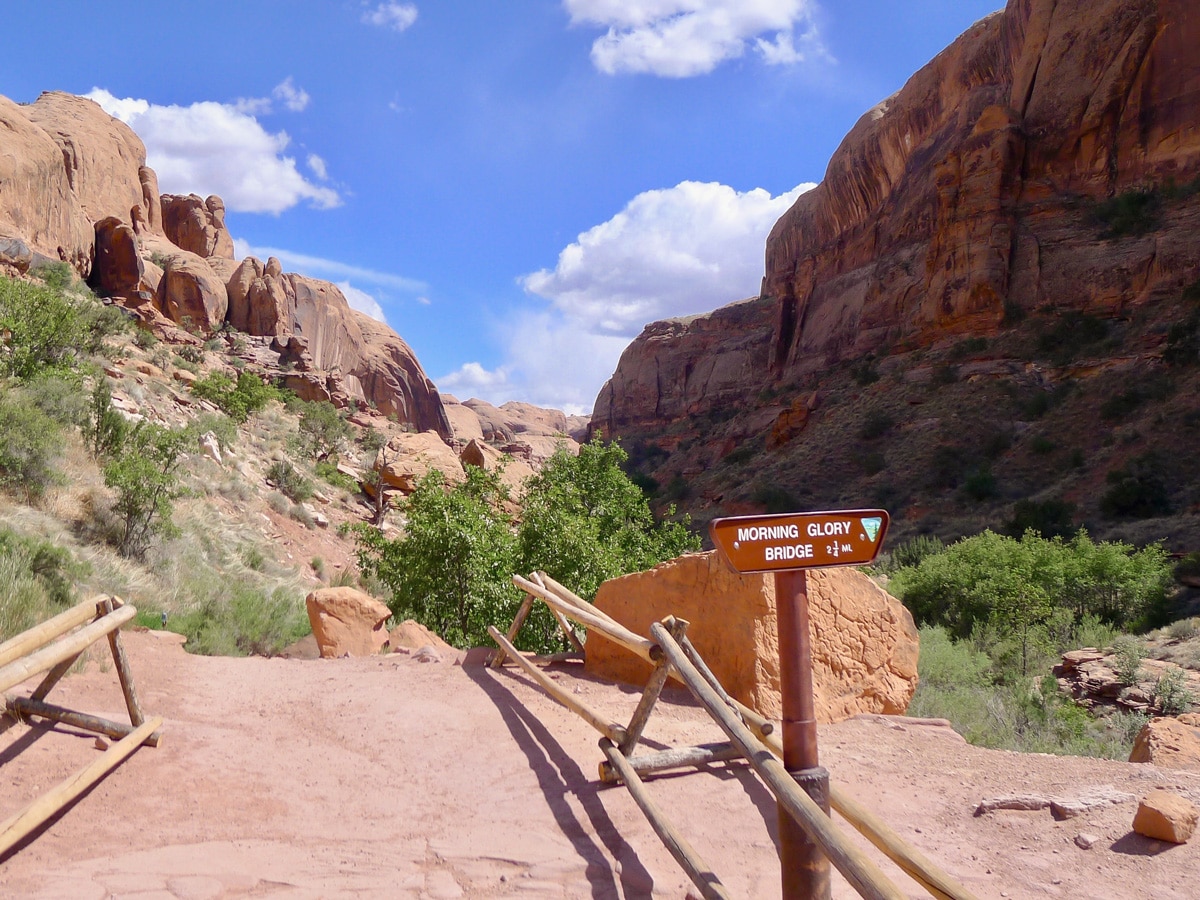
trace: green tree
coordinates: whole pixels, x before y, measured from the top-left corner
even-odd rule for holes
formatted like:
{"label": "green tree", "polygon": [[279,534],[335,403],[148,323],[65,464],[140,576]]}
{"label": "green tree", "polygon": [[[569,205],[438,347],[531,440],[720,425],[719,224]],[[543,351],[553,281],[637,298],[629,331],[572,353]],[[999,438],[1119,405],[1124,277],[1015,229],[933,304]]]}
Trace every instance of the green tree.
{"label": "green tree", "polygon": [[96,457],[109,456],[119,453],[129,431],[129,423],[112,405],[111,390],[107,378],[100,376],[93,391],[88,416],[83,427],[83,434],[85,443]]}
{"label": "green tree", "polygon": [[29,502],[39,499],[50,485],[59,480],[56,464],[63,451],[65,444],[62,430],[56,422],[19,391],[0,389],[0,486],[21,492]]}
{"label": "green tree", "polygon": [[599,437],[582,446],[576,456],[561,447],[527,483],[518,538],[522,572],[541,570],[590,600],[603,581],[651,567],[659,562],[699,548],[699,538],[688,530],[687,522],[657,522],[641,489],[628,478],[622,467],[628,457],[618,443],[604,444]]}
{"label": "green tree", "polygon": [[123,524],[118,549],[122,555],[136,557],[143,555],[154,534],[172,535],[177,531],[172,521],[173,502],[185,493],[179,485],[178,468],[185,448],[195,438],[189,429],[171,430],[148,422],[140,422],[129,433],[123,447],[104,467],[105,484],[117,493],[114,509]]}
{"label": "green tree", "polygon": [[75,365],[77,351],[85,342],[85,329],[78,302],[60,291],[45,285],[0,278],[0,375],[28,379],[48,369],[69,369]]}
{"label": "green tree", "polygon": [[239,423],[245,422],[251,414],[263,409],[271,400],[282,400],[281,390],[251,373],[245,372],[239,373],[236,383],[228,376],[219,372],[215,372],[197,380],[191,386],[192,393],[215,404],[233,420]]}
{"label": "green tree", "polygon": [[317,461],[326,461],[332,456],[338,454],[348,441],[351,434],[350,426],[339,410],[328,401],[306,403],[299,419],[299,440],[302,451]]}
{"label": "green tree", "polygon": [[486,626],[512,620],[520,598],[511,582],[517,558],[511,519],[502,510],[507,493],[496,475],[470,465],[465,482],[447,491],[444,476],[435,470],[424,477],[401,506],[406,516],[405,534],[392,541],[367,525],[358,530],[358,559],[360,570],[373,572],[393,593],[389,605],[397,618],[413,618],[440,634],[446,641],[461,648],[489,643]]}

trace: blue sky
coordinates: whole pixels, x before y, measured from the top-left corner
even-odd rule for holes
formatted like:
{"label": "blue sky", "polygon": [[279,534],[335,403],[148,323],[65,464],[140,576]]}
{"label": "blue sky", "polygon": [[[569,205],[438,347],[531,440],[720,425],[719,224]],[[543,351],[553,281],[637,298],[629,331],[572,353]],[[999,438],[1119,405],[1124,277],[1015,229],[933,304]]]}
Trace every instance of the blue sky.
{"label": "blue sky", "polygon": [[443,391],[498,403],[512,399],[586,412],[625,346],[652,319],[704,311],[757,293],[769,228],[804,187],[821,179],[830,156],[855,120],[1001,0],[824,0],[331,0],[182,4],[113,1],[9,4],[0,67],[0,93],[24,103],[51,89],[91,95],[140,133],[164,191],[222,195],[239,252],[280,256],[285,268],[338,282],[357,307],[375,311],[411,344],[428,373]]}

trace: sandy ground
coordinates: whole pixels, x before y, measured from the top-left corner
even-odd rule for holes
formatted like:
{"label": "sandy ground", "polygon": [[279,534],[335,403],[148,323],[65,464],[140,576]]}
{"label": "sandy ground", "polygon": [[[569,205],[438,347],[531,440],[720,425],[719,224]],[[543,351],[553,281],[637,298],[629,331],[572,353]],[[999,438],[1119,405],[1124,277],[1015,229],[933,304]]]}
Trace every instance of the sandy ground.
{"label": "sandy ground", "polygon": [[[478,665],[420,661],[407,654],[357,660],[237,659],[189,657],[173,635],[151,632],[125,635],[144,708],[168,718],[163,746],[142,749],[65,813],[0,862],[0,895],[7,897],[101,898],[350,897],[688,897],[690,885],[622,787],[604,786],[597,779],[597,734],[510,668],[499,674]],[[1105,785],[1139,796],[1158,786],[1200,799],[1200,776],[1144,765],[988,751],[968,746],[947,729],[876,719],[821,728],[821,754],[834,779],[982,898],[1195,898],[1200,838],[1178,847],[1143,839],[1129,831],[1137,801],[1122,802],[1058,823],[1047,810],[973,815],[981,798],[1033,792],[1070,798]],[[773,802],[744,764],[723,764],[649,782],[655,800],[738,898],[779,896]],[[0,815],[10,814],[98,754],[92,735],[18,724],[0,735]],[[115,716],[124,710],[112,665],[98,656],[84,671],[65,680],[49,699],[84,711]],[[690,698],[669,691],[646,731],[651,748],[722,738]],[[576,666],[550,670],[593,704],[626,721],[637,701],[634,691],[577,676]],[[871,850],[899,886],[913,898],[928,895]],[[1073,843],[1080,832],[1099,838],[1089,851]],[[834,897],[856,896],[835,873]]]}

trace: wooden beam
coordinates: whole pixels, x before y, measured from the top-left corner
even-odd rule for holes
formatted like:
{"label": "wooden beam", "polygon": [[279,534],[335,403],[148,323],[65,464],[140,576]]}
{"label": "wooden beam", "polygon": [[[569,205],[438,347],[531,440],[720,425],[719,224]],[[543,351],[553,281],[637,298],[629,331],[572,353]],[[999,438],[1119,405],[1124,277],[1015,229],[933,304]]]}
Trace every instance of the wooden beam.
{"label": "wooden beam", "polygon": [[593,609],[589,610],[577,606],[564,600],[549,590],[518,575],[513,575],[513,581],[518,587],[537,596],[553,608],[564,614],[568,618],[602,634],[609,639],[627,648],[648,662],[655,663],[649,654],[654,643],[641,637]]}
{"label": "wooden beam", "polygon": [[662,623],[653,623],[650,633],[671,659],[689,689],[743,754],[786,811],[821,848],[854,889],[866,900],[904,900],[904,896],[863,852],[853,845],[836,829],[828,816],[795,782],[779,760],[760,744],[740,718],[709,685]]}
{"label": "wooden beam", "polygon": [[611,765],[617,770],[633,798],[646,817],[654,831],[699,890],[704,900],[727,900],[730,896],[718,878],[699,857],[688,841],[668,821],[648,795],[640,778],[629,762],[607,738],[601,738],[600,747]]}
{"label": "wooden beam", "polygon": [[[699,745],[694,747],[673,748],[667,750],[627,757],[627,762],[640,777],[671,769],[700,766],[715,762],[741,759],[742,755],[739,749],[730,742],[720,742]],[[616,783],[619,779],[619,775],[609,762],[603,760],[599,765],[599,778],[605,783]]]}
{"label": "wooden beam", "polygon": [[[136,691],[131,670],[124,649],[119,630],[110,631],[107,637],[113,656],[120,684],[131,722],[135,726],[140,726],[145,720]],[[114,608],[111,601],[105,601],[103,605],[106,613],[111,613]]]}
{"label": "wooden beam", "polygon": [[39,649],[51,641],[75,627],[97,617],[97,602],[95,598],[82,602],[42,623],[17,635],[0,645],[0,667]]}
{"label": "wooden beam", "polygon": [[[932,895],[940,900],[977,900],[971,892],[905,840],[880,819],[831,782],[829,790],[831,807],[868,840]],[[775,756],[782,758],[782,746],[779,737],[774,734],[759,735],[763,743]]]}
{"label": "wooden beam", "polygon": [[[532,594],[527,593],[507,633],[507,639],[509,643],[513,643],[530,612],[535,598]],[[499,647],[490,662],[490,667],[494,669],[500,669],[504,662],[506,653],[503,647]]]}
{"label": "wooden beam", "polygon": [[[617,746],[623,756],[629,757],[639,741],[653,709],[671,673],[671,662],[656,647],[651,655],[659,655],[654,670],[649,678],[628,726],[626,739]],[[675,619],[671,631],[677,640],[685,636],[688,623],[681,619]]]}
{"label": "wooden beam", "polygon": [[110,633],[135,617],[138,611],[131,606],[124,607],[100,618],[64,639],[22,658],[14,660],[0,668],[0,693],[5,691],[36,675],[49,670],[61,662],[78,654],[100,638]]}
{"label": "wooden beam", "polygon": [[488,631],[491,636],[505,651],[508,657],[515,662],[554,699],[581,717],[603,735],[607,737],[615,743],[620,743],[625,737],[625,729],[593,710],[560,685],[548,677],[529,661],[493,626],[488,626]]}
{"label": "wooden beam", "polygon": [[[128,725],[97,716],[82,713],[30,698],[9,696],[5,698],[7,709],[11,715],[24,717],[36,716],[107,736],[116,739],[124,738],[133,732],[137,726]],[[156,731],[145,742],[148,746],[158,747],[161,740],[161,732]]]}
{"label": "wooden beam", "polygon": [[138,749],[163,723],[162,718],[156,717],[146,722],[110,748],[82,770],[59,784],[0,825],[0,855],[6,853],[22,840],[55,815]]}

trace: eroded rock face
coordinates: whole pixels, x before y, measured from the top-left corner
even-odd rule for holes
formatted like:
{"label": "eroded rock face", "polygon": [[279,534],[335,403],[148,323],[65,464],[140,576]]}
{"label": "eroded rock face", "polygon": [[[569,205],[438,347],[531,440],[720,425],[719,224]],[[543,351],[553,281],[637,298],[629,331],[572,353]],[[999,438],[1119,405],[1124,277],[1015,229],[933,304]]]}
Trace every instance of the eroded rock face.
{"label": "eroded rock face", "polygon": [[220,197],[213,196],[203,199],[194,194],[183,196],[166,194],[161,196],[162,229],[167,237],[176,245],[203,258],[214,257],[233,259],[234,255],[233,241],[225,225],[225,206]]}
{"label": "eroded rock face", "polygon": [[61,148],[49,134],[29,118],[29,109],[0,96],[0,236],[22,239],[29,249],[53,258],[66,260],[80,273],[89,272],[95,233],[91,222],[74,192]]}
{"label": "eroded rock face", "polygon": [[461,404],[477,416],[483,439],[511,455],[521,457],[534,464],[548,459],[561,445],[572,453],[578,453],[578,442],[570,436],[571,431],[580,432],[580,417],[568,417],[562,412],[515,401],[506,402],[499,407],[473,397]]}
{"label": "eroded rock face", "polygon": [[1151,763],[1164,768],[1184,769],[1200,772],[1200,728],[1185,723],[1177,718],[1166,717],[1153,719],[1144,726],[1136,738],[1129,758],[1130,762]]}
{"label": "eroded rock face", "polygon": [[[605,582],[597,593],[595,605],[638,634],[648,635],[650,624],[672,614],[691,622],[687,634],[730,695],[767,716],[777,718],[782,714],[774,580],[769,576],[735,574],[713,552],[686,555],[650,570]],[[851,569],[828,569],[809,572],[809,597],[814,669],[814,697],[819,722],[837,722],[859,713],[903,714],[916,688],[919,637],[909,611],[863,575]],[[643,684],[651,671],[649,665],[628,651],[600,637],[588,637],[585,670],[613,680]]]}
{"label": "eroded rock face", "polygon": [[417,482],[431,471],[436,470],[442,473],[447,484],[453,485],[465,481],[465,474],[458,457],[452,449],[448,447],[436,432],[430,431],[419,434],[403,433],[396,435],[378,452],[374,465],[384,484],[407,494],[415,490]]}
{"label": "eroded rock face", "polygon": [[368,656],[376,654],[387,643],[389,635],[385,625],[391,613],[385,605],[364,592],[348,587],[318,589],[306,596],[306,607],[313,633],[317,641],[322,658],[339,658],[345,656]]}
{"label": "eroded rock face", "polygon": [[228,307],[228,297],[225,284],[204,259],[192,253],[180,250],[163,258],[163,274],[158,287],[158,307],[174,322],[210,333],[218,329],[225,320]]}
{"label": "eroded rock face", "polygon": [[137,237],[132,226],[114,217],[106,217],[95,224],[95,258],[89,283],[103,294],[110,296],[120,296],[139,290],[145,274],[145,267],[139,251]]}
{"label": "eroded rock face", "polygon": [[606,425],[613,434],[632,423],[670,422],[752,396],[766,386],[790,382],[845,358],[857,358],[904,342],[911,347],[959,333],[985,334],[1001,328],[1007,310],[1029,310],[1048,305],[1111,314],[1180,292],[1200,267],[1200,201],[1177,202],[1164,210],[1162,227],[1152,234],[1109,242],[1088,213],[1090,202],[1139,185],[1187,181],[1200,174],[1200,56],[1187,50],[1200,42],[1200,21],[1188,0],[1010,0],[1005,10],[981,20],[857,123],[833,156],[822,184],[801,196],[768,236],[762,296],[753,315],[739,303],[702,317],[653,324],[633,343],[596,401],[593,428]]}

